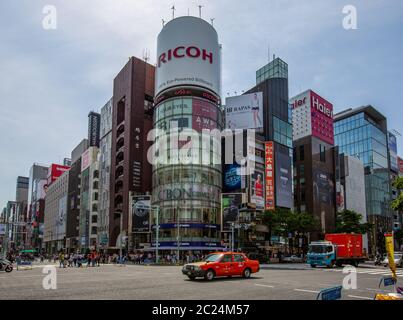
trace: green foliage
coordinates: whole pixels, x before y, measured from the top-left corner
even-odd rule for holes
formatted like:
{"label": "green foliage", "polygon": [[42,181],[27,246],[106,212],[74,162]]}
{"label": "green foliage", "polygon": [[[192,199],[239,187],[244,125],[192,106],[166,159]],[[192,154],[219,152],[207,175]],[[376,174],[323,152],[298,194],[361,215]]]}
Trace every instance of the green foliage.
{"label": "green foliage", "polygon": [[[391,202],[391,208],[394,210],[398,211],[402,211],[403,209],[403,192],[401,192],[397,198],[395,200]],[[395,188],[399,190],[403,190],[403,177],[397,177],[392,184]]]}
{"label": "green foliage", "polygon": [[361,215],[353,210],[344,210],[338,213],[337,212],[336,223],[336,233],[353,233],[364,234],[370,231],[373,227],[373,225],[369,223],[361,223]]}
{"label": "green foliage", "polygon": [[278,208],[278,209],[269,211],[265,211],[263,217],[263,222],[269,229],[269,240],[272,234],[280,236],[287,237],[289,233],[296,233],[294,232],[303,233],[312,232],[318,230],[320,225],[319,220],[311,214],[307,213],[301,213],[285,209]]}

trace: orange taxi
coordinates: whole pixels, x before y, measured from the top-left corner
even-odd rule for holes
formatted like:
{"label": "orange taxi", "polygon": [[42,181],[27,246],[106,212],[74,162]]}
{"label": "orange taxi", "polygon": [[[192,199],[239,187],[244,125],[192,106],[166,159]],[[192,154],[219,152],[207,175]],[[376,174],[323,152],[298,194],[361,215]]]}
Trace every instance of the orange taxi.
{"label": "orange taxi", "polygon": [[188,276],[192,281],[197,277],[202,277],[210,281],[217,277],[243,276],[245,278],[249,278],[252,273],[258,272],[260,268],[259,261],[255,260],[250,260],[245,254],[237,252],[217,252],[209,254],[202,262],[200,262],[185,264],[182,269],[182,273]]}

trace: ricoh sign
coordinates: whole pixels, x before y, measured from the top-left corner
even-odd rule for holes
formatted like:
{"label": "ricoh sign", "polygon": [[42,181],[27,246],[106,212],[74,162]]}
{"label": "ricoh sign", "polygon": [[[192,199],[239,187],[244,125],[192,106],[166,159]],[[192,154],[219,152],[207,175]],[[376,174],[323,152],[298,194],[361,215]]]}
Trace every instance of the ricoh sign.
{"label": "ricoh sign", "polygon": [[195,86],[205,88],[210,90],[220,96],[220,50],[218,42],[218,36],[215,30],[210,24],[203,20],[195,17],[185,16],[173,20],[166,24],[158,36],[157,51],[156,86],[156,96],[168,89],[183,86]]}

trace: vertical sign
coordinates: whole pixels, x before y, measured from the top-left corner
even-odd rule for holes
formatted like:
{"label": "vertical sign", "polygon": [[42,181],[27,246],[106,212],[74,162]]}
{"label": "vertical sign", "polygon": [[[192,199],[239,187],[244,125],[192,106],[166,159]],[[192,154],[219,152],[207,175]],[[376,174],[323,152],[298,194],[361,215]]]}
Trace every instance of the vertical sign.
{"label": "vertical sign", "polygon": [[265,142],[265,175],[266,181],[265,204],[265,210],[275,210],[274,181],[274,145],[273,141]]}

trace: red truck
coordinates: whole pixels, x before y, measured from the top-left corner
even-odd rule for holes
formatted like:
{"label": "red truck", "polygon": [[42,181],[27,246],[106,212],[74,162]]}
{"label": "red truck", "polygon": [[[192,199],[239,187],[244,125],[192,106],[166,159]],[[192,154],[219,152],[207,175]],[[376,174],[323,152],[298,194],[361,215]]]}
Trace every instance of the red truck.
{"label": "red truck", "polygon": [[349,264],[357,267],[359,263],[367,260],[367,257],[363,250],[363,242],[361,234],[353,234],[342,233],[338,234],[325,234],[325,241],[310,242],[307,263],[313,267],[320,266],[333,267],[334,265],[341,266],[344,264]]}

